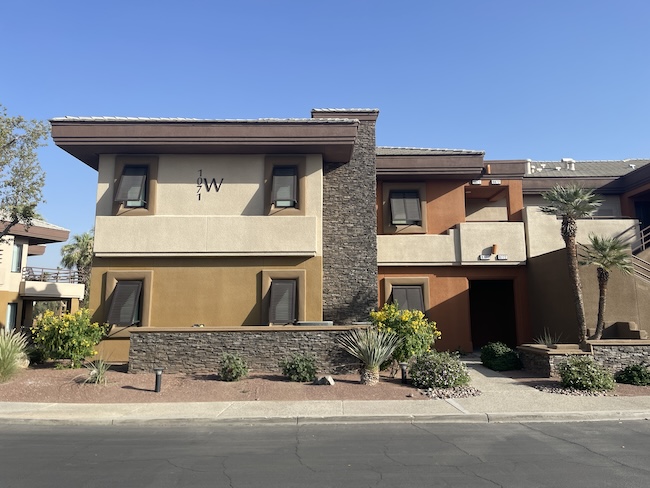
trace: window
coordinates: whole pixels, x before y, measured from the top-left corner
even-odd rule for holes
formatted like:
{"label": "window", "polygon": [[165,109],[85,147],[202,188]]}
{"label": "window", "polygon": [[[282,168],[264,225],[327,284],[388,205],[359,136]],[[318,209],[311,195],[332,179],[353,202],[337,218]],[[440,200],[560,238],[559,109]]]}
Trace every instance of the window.
{"label": "window", "polygon": [[426,313],[432,306],[430,299],[430,280],[429,276],[384,276],[383,297],[384,302],[397,302],[400,309],[416,309]]}
{"label": "window", "polygon": [[268,155],[265,157],[264,176],[265,210],[266,215],[290,216],[291,215],[302,216],[306,215],[306,185],[307,157],[300,155]]}
{"label": "window", "polygon": [[381,219],[384,234],[427,234],[427,183],[401,182],[394,182],[382,181],[380,193],[382,198],[381,213]]}
{"label": "window", "polygon": [[405,310],[418,310],[425,312],[424,298],[423,293],[423,287],[420,285],[392,285],[392,302],[397,303],[400,309]]}
{"label": "window", "polygon": [[142,312],[141,311],[141,303],[142,281],[123,280],[117,282],[114,290],[110,308],[107,317],[107,322],[112,325],[141,325]]}
{"label": "window", "polygon": [[113,187],[113,215],[136,216],[155,215],[157,195],[158,163],[159,158],[155,156],[129,155],[116,155],[115,160]]}
{"label": "window", "polygon": [[115,197],[115,202],[121,202],[127,208],[145,208],[147,204],[147,194],[146,190],[147,184],[147,175],[148,171],[146,166],[125,166],[122,172]]}
{"label": "window", "polygon": [[307,320],[307,305],[306,270],[302,269],[262,269],[261,292],[262,301],[260,323],[281,325]]}
{"label": "window", "polygon": [[18,303],[8,303],[7,308],[6,320],[5,325],[5,330],[9,332],[16,328],[17,311]]}
{"label": "window", "polygon": [[11,269],[11,272],[21,272],[22,266],[23,244],[18,244],[14,243],[13,249]]}
{"label": "window", "polygon": [[390,193],[391,223],[394,225],[411,225],[413,224],[420,225],[422,220],[420,205],[420,200],[418,191],[393,191]]}
{"label": "window", "polygon": [[270,293],[269,322],[275,324],[287,324],[295,322],[296,318],[296,280],[282,280],[272,280],[271,284]]}
{"label": "window", "polygon": [[273,168],[272,185],[272,202],[276,208],[280,208],[297,207],[297,166],[277,166]]}

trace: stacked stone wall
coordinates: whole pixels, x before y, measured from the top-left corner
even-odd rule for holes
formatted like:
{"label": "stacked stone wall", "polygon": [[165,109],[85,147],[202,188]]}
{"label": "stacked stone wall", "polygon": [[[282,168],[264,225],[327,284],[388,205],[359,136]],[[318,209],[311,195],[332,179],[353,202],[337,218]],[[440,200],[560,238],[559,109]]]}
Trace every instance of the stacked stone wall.
{"label": "stacked stone wall", "polygon": [[358,361],[338,347],[335,342],[336,337],[344,330],[302,330],[293,329],[285,331],[194,331],[180,332],[176,331],[132,332],[130,341],[129,362],[129,373],[152,372],[154,367],[163,367],[166,372],[177,373],[218,372],[223,353],[237,354],[245,359],[250,369],[260,371],[279,371],[279,361],[295,353],[311,354],[315,356],[319,373],[331,373],[357,371],[359,367]]}
{"label": "stacked stone wall", "polygon": [[377,251],[375,144],[375,121],[361,120],[351,161],[345,164],[324,163],[323,194],[323,318],[338,324],[349,324],[356,321],[368,321],[368,312],[377,306],[378,298]]}

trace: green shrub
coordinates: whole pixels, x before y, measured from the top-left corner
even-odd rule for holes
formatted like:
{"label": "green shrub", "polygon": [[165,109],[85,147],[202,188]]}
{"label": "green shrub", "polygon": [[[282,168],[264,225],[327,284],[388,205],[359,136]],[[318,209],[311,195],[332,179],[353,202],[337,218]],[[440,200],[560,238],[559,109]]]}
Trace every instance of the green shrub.
{"label": "green shrub", "polygon": [[247,376],[249,371],[246,361],[243,358],[236,354],[224,353],[222,357],[219,374],[221,380],[230,382],[233,381],[237,381]]}
{"label": "green shrub", "polygon": [[614,386],[614,378],[611,372],[596,362],[589,356],[572,356],[567,360],[559,364],[558,369],[560,376],[562,385],[566,387],[590,391],[602,391],[611,390]]}
{"label": "green shrub", "polygon": [[418,388],[450,388],[469,384],[470,378],[466,366],[461,361],[457,353],[431,351],[431,352],[417,356],[414,363],[410,368],[409,372],[413,385]]}
{"label": "green shrub", "polygon": [[291,381],[304,382],[313,381],[317,375],[316,360],[312,355],[306,354],[296,353],[291,356],[280,361],[279,365],[282,370],[283,375],[287,376]]}
{"label": "green shrub", "polygon": [[441,337],[435,322],[430,322],[421,310],[400,310],[397,303],[386,303],[380,310],[370,312],[370,317],[372,324],[381,331],[396,333],[401,340],[391,356],[399,362],[407,362],[413,357],[428,351],[433,347],[435,341]]}
{"label": "green shrub", "polygon": [[615,377],[616,382],[621,383],[639,386],[650,386],[650,369],[647,365],[641,364],[635,364],[633,365],[629,365],[617,373]]}
{"label": "green shrub", "polygon": [[20,368],[19,362],[27,359],[26,353],[27,341],[24,335],[19,333],[1,328],[0,331],[0,383],[4,383],[14,376]]}
{"label": "green shrub", "polygon": [[33,345],[29,345],[26,350],[27,356],[31,364],[41,364],[46,360],[46,356],[43,350],[39,347]]}
{"label": "green shrub", "polygon": [[90,322],[90,311],[86,309],[81,309],[73,314],[65,314],[59,317],[55,316],[54,311],[47,311],[38,317],[34,325],[31,329],[34,344],[43,351],[46,356],[52,359],[71,359],[71,367],[81,367],[83,360],[96,354],[95,348],[103,337],[106,329],[106,325],[100,325],[96,322]]}
{"label": "green shrub", "polygon": [[491,342],[482,347],[480,358],[484,366],[495,371],[504,371],[521,369],[522,365],[518,355],[516,352],[505,344],[500,342]]}

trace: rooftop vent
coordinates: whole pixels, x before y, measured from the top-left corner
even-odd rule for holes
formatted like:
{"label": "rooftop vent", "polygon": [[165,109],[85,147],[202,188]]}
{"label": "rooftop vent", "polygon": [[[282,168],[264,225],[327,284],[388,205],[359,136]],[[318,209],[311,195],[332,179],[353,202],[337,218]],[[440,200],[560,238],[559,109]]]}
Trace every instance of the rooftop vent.
{"label": "rooftop vent", "polygon": [[575,171],[575,160],[571,158],[562,158],[561,161],[565,166],[567,170]]}

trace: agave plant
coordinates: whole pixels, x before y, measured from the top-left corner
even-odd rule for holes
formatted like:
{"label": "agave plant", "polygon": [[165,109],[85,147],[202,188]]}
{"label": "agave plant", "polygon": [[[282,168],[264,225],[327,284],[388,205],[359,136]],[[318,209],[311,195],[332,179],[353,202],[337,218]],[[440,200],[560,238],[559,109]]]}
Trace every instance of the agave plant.
{"label": "agave plant", "polygon": [[373,327],[351,330],[344,334],[340,335],[337,339],[339,346],[356,358],[362,362],[362,368],[360,372],[360,384],[373,385],[378,384],[379,378],[380,365],[388,360],[400,342],[400,338],[393,332],[381,331]]}
{"label": "agave plant", "polygon": [[26,361],[26,356],[25,352],[27,345],[27,340],[24,335],[13,331],[8,331],[0,327],[0,383],[6,382],[19,370],[21,362]]}

